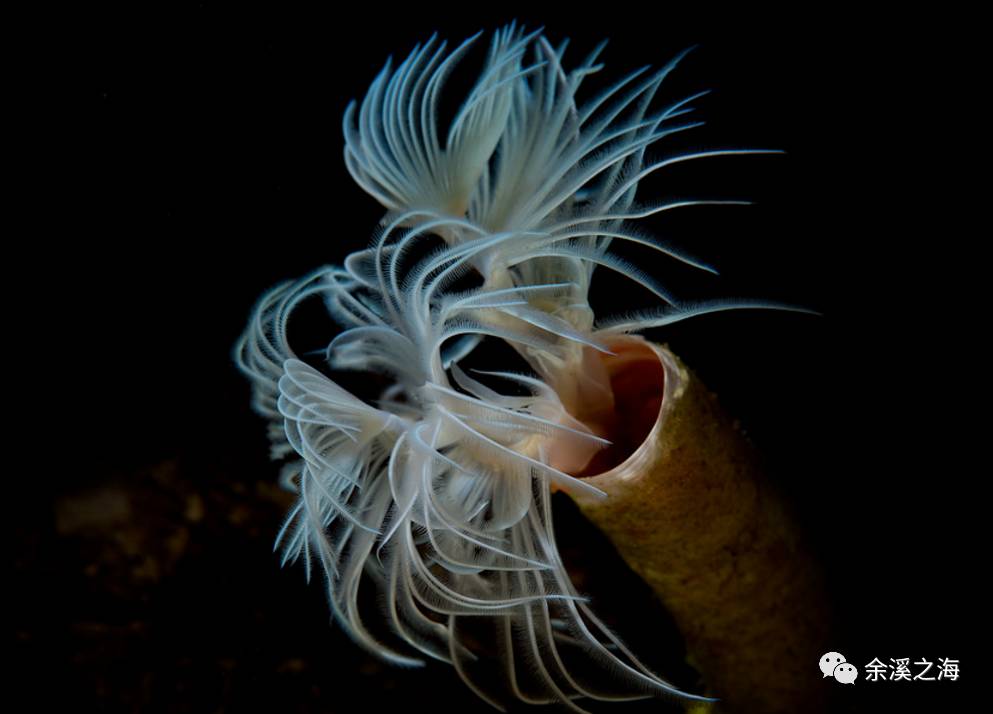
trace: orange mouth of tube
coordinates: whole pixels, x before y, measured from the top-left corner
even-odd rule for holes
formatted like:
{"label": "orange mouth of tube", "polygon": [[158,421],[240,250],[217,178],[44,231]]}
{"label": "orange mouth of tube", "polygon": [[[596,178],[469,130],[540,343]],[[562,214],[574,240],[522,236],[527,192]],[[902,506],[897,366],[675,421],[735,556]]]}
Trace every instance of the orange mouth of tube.
{"label": "orange mouth of tube", "polygon": [[597,452],[583,469],[571,475],[583,478],[601,474],[624,462],[644,442],[658,418],[662,404],[665,382],[665,370],[656,352],[642,339],[628,337],[621,337],[607,345],[615,354],[597,354],[607,371],[614,400],[614,408],[611,420],[598,423],[595,428],[596,433],[612,442],[609,446]]}

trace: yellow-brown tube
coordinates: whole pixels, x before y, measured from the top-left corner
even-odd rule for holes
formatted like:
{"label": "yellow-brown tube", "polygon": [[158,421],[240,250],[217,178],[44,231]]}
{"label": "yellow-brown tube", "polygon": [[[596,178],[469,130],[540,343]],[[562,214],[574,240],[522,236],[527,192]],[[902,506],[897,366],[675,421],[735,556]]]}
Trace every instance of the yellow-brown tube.
{"label": "yellow-brown tube", "polygon": [[752,713],[822,711],[826,706],[818,661],[826,646],[828,609],[819,572],[805,548],[787,509],[763,476],[752,446],[699,380],[667,349],[627,335],[608,345],[618,355],[605,358],[617,402],[618,424],[613,438],[623,450],[625,437],[641,440],[620,464],[598,473],[596,461],[583,474],[610,497],[604,500],[575,496],[583,513],[608,536],[629,566],[651,585],[675,619],[685,639],[689,660],[702,674],[709,692],[722,700],[713,711]]}

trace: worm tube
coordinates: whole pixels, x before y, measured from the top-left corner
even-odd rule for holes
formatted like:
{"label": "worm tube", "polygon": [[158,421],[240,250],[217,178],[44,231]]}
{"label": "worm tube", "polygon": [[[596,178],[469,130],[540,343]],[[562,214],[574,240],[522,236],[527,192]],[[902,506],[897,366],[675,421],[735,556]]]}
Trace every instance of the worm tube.
{"label": "worm tube", "polygon": [[825,698],[816,663],[825,646],[828,610],[819,571],[803,544],[797,524],[760,469],[756,453],[735,422],[722,411],[714,395],[669,350],[636,337],[622,336],[607,343],[616,356],[603,355],[616,402],[615,449],[630,449],[625,459],[622,451],[604,452],[584,472],[587,481],[609,495],[605,500],[572,495],[585,515],[609,537],[626,563],[654,589],[676,621],[684,637],[691,664],[698,668],[712,692],[722,700],[714,709],[733,712],[809,712],[823,709]]}

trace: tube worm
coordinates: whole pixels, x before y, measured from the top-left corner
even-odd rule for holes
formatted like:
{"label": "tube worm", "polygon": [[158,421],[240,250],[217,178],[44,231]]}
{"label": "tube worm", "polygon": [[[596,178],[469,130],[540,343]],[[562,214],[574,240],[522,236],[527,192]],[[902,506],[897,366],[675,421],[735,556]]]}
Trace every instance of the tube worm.
{"label": "tube worm", "polygon": [[[566,491],[585,504],[613,497],[586,474],[618,451],[618,366],[625,356],[610,346],[634,344],[627,333],[730,307],[771,307],[770,303],[681,303],[655,280],[610,249],[613,243],[634,243],[696,268],[711,269],[629,225],[641,218],[714,201],[634,202],[639,180],[676,163],[757,150],[716,149],[645,160],[647,147],[698,124],[684,120],[696,95],[654,110],[654,97],[682,54],[656,72],[635,71],[583,103],[576,96],[584,78],[600,69],[598,48],[571,71],[564,68],[566,42],[554,48],[543,35],[510,26],[495,32],[478,79],[442,136],[436,110],[445,79],[477,38],[471,38],[451,52],[432,38],[394,69],[388,62],[360,104],[351,103],[344,117],[345,163],[356,182],[387,209],[370,247],[350,254],[343,263],[277,286],[261,297],[233,356],[252,384],[254,409],[269,420],[273,458],[286,461],[280,482],[298,498],[276,540],[286,561],[301,559],[309,579],[315,565],[323,575],[334,619],[361,646],[395,665],[418,666],[428,657],[450,662],[467,685],[497,708],[509,700],[559,704],[579,712],[581,699],[618,701],[652,696],[704,703],[711,697],[682,691],[646,667],[600,620],[573,585],[557,551],[551,506],[552,487]],[[596,267],[612,270],[657,297],[662,307],[614,321],[595,315],[588,302],[592,275]],[[328,336],[323,360],[295,351],[287,329],[300,304],[317,300],[343,329]],[[330,375],[345,370],[377,373],[388,385],[372,402],[361,399]],[[521,357],[521,367],[472,372],[467,359],[496,345],[509,345]],[[589,511],[622,548],[640,537],[607,511]],[[379,623],[370,624],[367,603],[382,602]],[[485,663],[499,661],[502,680],[495,684]],[[683,536],[709,540],[706,528]]]}
{"label": "tube worm", "polygon": [[722,700],[715,710],[741,712],[817,712],[828,700],[818,672],[810,666],[825,651],[829,616],[821,577],[786,506],[764,475],[753,447],[698,378],[671,351],[630,335],[605,342],[615,355],[604,358],[618,408],[613,440],[618,450],[607,460],[589,465],[587,482],[608,494],[606,500],[573,495],[584,514],[607,535],[625,561],[654,589],[683,632],[690,661],[702,672],[709,688]]}

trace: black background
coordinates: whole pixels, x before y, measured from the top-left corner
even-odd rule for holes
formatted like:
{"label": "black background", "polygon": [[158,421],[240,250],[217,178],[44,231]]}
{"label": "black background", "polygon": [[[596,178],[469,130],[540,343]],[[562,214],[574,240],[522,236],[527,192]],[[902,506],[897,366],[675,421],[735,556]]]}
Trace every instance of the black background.
{"label": "black background", "polygon": [[[275,482],[261,422],[248,412],[248,387],[234,369],[229,354],[256,297],[274,283],[334,261],[365,244],[382,212],[346,175],[339,120],[349,99],[360,98],[388,55],[400,58],[434,31],[453,41],[516,18],[556,39],[571,37],[574,63],[605,36],[611,40],[603,57],[611,79],[643,64],[660,64],[688,45],[699,45],[663,87],[662,101],[710,87],[714,93],[696,103],[708,125],[659,148],[766,147],[786,150],[783,156],[707,160],[646,184],[641,194],[740,197],[757,201],[753,207],[697,209],[654,223],[651,229],[716,264],[724,277],[698,286],[676,270],[671,280],[703,295],[769,297],[817,309],[822,316],[740,311],[688,321],[651,337],[668,342],[742,421],[795,506],[826,565],[842,619],[835,647],[861,668],[874,657],[961,658],[962,682],[860,683],[845,695],[860,710],[941,710],[963,695],[982,663],[967,656],[970,588],[985,561],[978,555],[975,486],[987,474],[979,461],[981,398],[971,339],[982,327],[968,314],[971,235],[957,219],[957,51],[931,18],[799,15],[644,14],[605,7],[585,12],[351,9],[352,15],[203,4],[158,13],[105,10],[74,19],[49,52],[34,51],[46,79],[38,82],[37,151],[26,185],[42,189],[45,208],[22,241],[40,254],[14,279],[40,274],[30,295],[28,343],[53,388],[35,422],[49,435],[23,479],[24,506],[15,509],[16,652],[30,683],[47,697],[65,698],[76,710],[221,711],[353,711],[360,704],[443,711],[482,709],[446,668],[400,673],[380,667],[328,626],[319,585],[305,587],[299,567],[281,571],[269,547],[284,506],[276,499],[238,521],[230,513],[258,495],[257,482]],[[108,486],[128,490],[139,522],[144,498],[153,501],[164,482],[178,505],[196,491],[208,505],[183,556],[152,580],[116,583],[130,568],[83,570],[114,538],[66,532],[59,519],[84,495]],[[605,289],[597,307],[626,306],[630,293]],[[658,258],[636,257],[648,270],[669,276]]]}

